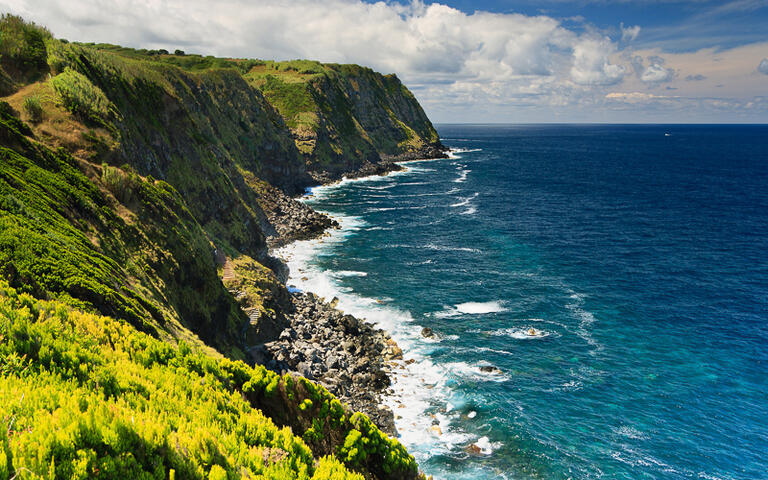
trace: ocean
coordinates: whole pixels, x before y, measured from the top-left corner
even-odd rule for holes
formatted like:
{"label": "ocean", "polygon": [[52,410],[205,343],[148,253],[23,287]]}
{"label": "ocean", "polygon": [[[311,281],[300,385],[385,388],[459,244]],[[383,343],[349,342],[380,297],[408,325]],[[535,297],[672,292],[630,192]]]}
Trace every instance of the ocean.
{"label": "ocean", "polygon": [[[398,365],[388,403],[393,409],[400,438],[425,471],[438,479],[768,479],[768,126],[620,125],[437,125],[444,144],[452,149],[451,158],[407,163],[408,171],[314,188],[303,201],[339,219],[342,228],[319,240],[297,242],[278,251],[291,268],[290,286],[339,300],[340,309],[368,320],[389,331],[412,362]],[[424,326],[432,330],[432,337],[422,336]]]}

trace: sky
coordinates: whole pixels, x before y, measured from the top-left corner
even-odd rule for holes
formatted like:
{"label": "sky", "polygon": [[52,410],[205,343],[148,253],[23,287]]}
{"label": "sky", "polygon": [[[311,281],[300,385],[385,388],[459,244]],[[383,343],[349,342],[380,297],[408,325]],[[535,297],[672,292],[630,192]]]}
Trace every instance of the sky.
{"label": "sky", "polygon": [[140,48],[176,50],[209,55],[283,60],[301,58],[340,63],[359,63],[384,73],[395,73],[412,91],[435,123],[595,123],[768,123],[768,0],[585,0],[409,1],[367,2],[360,0],[223,0],[0,0],[0,11],[14,13],[48,27],[57,37],[75,41],[105,42]]}

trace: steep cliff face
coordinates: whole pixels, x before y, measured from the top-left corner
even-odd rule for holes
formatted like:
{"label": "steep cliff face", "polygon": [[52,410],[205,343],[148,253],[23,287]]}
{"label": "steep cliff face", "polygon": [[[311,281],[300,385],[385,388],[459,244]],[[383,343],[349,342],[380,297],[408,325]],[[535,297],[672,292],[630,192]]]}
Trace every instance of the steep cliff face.
{"label": "steep cliff face", "polygon": [[126,163],[134,167],[139,173],[168,181],[182,194],[196,218],[217,243],[232,250],[257,255],[264,249],[263,225],[266,218],[258,205],[256,194],[243,179],[244,171],[279,186],[288,193],[298,192],[309,183],[301,158],[280,117],[257,90],[250,87],[235,68],[216,68],[199,71],[186,71],[178,67],[118,54],[110,50],[71,45],[54,44],[52,54],[56,59],[54,73],[73,70],[81,74],[106,96],[112,109],[105,120],[119,141],[108,161],[116,165]]}
{"label": "steep cliff face", "polygon": [[[335,223],[289,198],[318,179],[329,180],[354,171],[377,171],[385,160],[442,154],[437,134],[412,95],[394,76],[383,76],[363,67],[302,62],[277,63],[148,52],[107,45],[73,44],[54,39],[49,32],[11,15],[0,19],[0,352],[0,480],[24,471],[34,475],[84,478],[98,474],[165,478],[219,478],[264,475],[269,478],[337,478],[410,479],[419,477],[415,461],[396,440],[388,439],[363,415],[351,412],[320,386],[235,361],[256,359],[249,349],[277,338],[295,312],[292,297],[280,279],[284,267],[268,256],[267,245],[315,235]],[[86,432],[74,439],[53,432]],[[21,412],[16,392],[28,400]]]}
{"label": "steep cliff face", "polygon": [[93,310],[127,321],[139,329],[167,339],[180,338],[201,344],[199,339],[227,354],[242,357],[242,345],[237,340],[247,319],[232,297],[221,285],[212,254],[211,242],[176,191],[165,182],[143,178],[134,172],[83,162],[62,151],[54,151],[26,137],[32,133],[26,125],[8,113],[8,104],[0,104],[0,274],[14,287],[39,298],[57,298],[79,308]]}
{"label": "steep cliff face", "polygon": [[262,91],[283,117],[305,159],[308,171],[317,179],[331,180],[384,160],[444,157],[444,150],[433,126],[411,92],[393,75],[382,75],[368,68],[352,65],[321,64],[309,61],[286,62],[265,62],[252,68],[246,76],[251,83]]}
{"label": "steep cliff face", "polygon": [[[97,202],[115,210],[118,222],[148,221],[136,227],[141,234],[168,235],[162,229],[162,215],[180,219],[185,235],[145,241],[163,251],[135,267],[141,275],[118,269],[103,282],[137,284],[132,277],[149,279],[148,294],[138,295],[155,307],[128,305],[119,296],[89,301],[101,312],[122,317],[135,310],[137,317],[170,318],[219,348],[243,350],[242,339],[252,342],[272,341],[285,324],[280,311],[289,307],[285,287],[279,284],[280,267],[267,256],[267,236],[273,244],[310,236],[333,224],[331,220],[295,205],[288,196],[319,180],[331,180],[346,174],[382,170],[381,160],[440,155],[441,147],[436,132],[412,94],[392,75],[383,75],[356,65],[326,65],[310,61],[274,62],[160,54],[108,45],[72,44],[54,39],[47,31],[6,16],[3,30],[16,31],[16,48],[4,43],[5,53],[0,52],[0,69],[11,80],[8,102],[28,123],[29,136],[48,146],[64,148],[81,174],[108,195]],[[109,257],[119,265],[148,251],[137,246]],[[111,235],[123,228],[104,222],[91,228],[93,237]],[[156,178],[168,184],[168,198],[152,196]],[[150,206],[140,198],[146,194],[160,202],[172,202],[171,212],[161,213],[165,205]],[[71,289],[48,286],[38,292],[63,292],[84,300],[91,293],[74,294]],[[109,194],[105,178],[108,172],[125,192]],[[243,279],[252,279],[257,271],[259,289],[245,288]],[[217,267],[229,290],[212,284]],[[227,327],[217,329],[215,323],[226,319]],[[153,217],[144,214],[158,208]],[[240,308],[231,301],[238,297]]]}

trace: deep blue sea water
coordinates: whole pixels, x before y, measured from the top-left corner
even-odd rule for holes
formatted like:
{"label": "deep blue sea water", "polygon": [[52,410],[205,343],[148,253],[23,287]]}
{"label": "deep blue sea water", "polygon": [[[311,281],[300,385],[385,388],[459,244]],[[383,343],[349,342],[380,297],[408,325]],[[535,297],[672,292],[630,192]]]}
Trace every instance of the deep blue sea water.
{"label": "deep blue sea water", "polygon": [[[401,439],[416,456],[423,470],[441,479],[507,478],[512,479],[768,479],[768,126],[438,126],[443,142],[456,150],[451,159],[410,163],[408,172],[316,189],[306,202],[341,219],[343,228],[322,241],[300,242],[282,250],[292,270],[291,282],[297,287],[340,299],[340,308],[378,323],[392,333],[413,363],[399,367],[391,401]],[[435,338],[421,337],[422,327],[432,328]],[[481,372],[480,366],[497,367],[493,372]]]}

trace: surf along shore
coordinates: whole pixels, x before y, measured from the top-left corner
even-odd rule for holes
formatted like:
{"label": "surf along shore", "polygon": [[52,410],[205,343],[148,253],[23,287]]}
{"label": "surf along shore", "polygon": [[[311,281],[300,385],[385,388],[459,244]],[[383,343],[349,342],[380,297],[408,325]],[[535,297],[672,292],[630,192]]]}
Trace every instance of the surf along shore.
{"label": "surf along shore", "polygon": [[[363,310],[343,302],[327,288],[323,288],[324,279],[304,270],[304,266],[323,243],[342,242],[347,235],[360,227],[354,218],[338,218],[316,211],[302,201],[325,189],[333,189],[350,182],[369,182],[408,173],[410,164],[445,159],[444,155],[436,158],[418,158],[377,164],[375,169],[362,169],[335,180],[324,180],[321,185],[309,188],[303,198],[292,198],[276,193],[272,200],[276,207],[264,209],[278,232],[268,239],[271,254],[283,264],[281,280],[286,283],[291,294],[294,310],[287,315],[290,323],[277,340],[256,347],[250,352],[259,362],[278,372],[294,372],[316,381],[354,409],[365,413],[381,429],[391,435],[400,435],[395,426],[396,411],[404,408],[392,387],[396,375],[415,363],[414,359],[404,359],[403,351],[388,331],[394,328],[391,312],[378,301],[376,308]],[[434,418],[424,418],[426,424],[436,423],[430,430],[439,435],[440,430]],[[423,333],[427,338],[432,333],[426,328]]]}
{"label": "surf along shore", "polygon": [[[343,237],[355,226],[346,219],[336,219],[314,210],[299,199],[290,198],[274,190],[270,199],[270,208],[264,208],[270,220],[276,227],[275,235],[269,238],[270,254],[282,262],[281,280],[286,283],[291,294],[292,311],[286,313],[290,324],[280,335],[278,340],[254,347],[250,353],[258,362],[279,373],[294,372],[319,383],[355,410],[365,413],[377,426],[390,435],[398,435],[391,400],[394,369],[412,364],[415,360],[404,360],[402,350],[379,321],[368,322],[362,315],[352,315],[342,310],[337,297],[327,298],[321,288],[297,288],[291,284],[311,280],[295,260],[310,257],[317,244],[328,241],[343,241]],[[366,181],[407,172],[409,163],[433,159],[413,159],[378,164],[375,169],[364,169],[307,190],[307,196],[319,188],[335,187],[346,182]]]}
{"label": "surf along shore", "polygon": [[[410,314],[389,304],[390,299],[366,298],[340,288],[336,279],[347,276],[365,276],[366,272],[344,272],[326,271],[313,267],[313,260],[326,249],[344,242],[347,237],[367,226],[359,217],[338,216],[331,219],[332,225],[318,230],[316,234],[286,242],[275,242],[271,253],[287,265],[284,279],[293,297],[297,312],[291,316],[291,326],[282,333],[279,341],[263,345],[264,363],[276,370],[294,371],[317,381],[354,408],[367,414],[383,430],[400,438],[407,445],[430,443],[438,450],[451,450],[457,447],[472,455],[488,455],[493,449],[488,442],[448,426],[447,411],[432,411],[432,397],[444,395],[450,390],[441,369],[430,361],[425,352],[441,340],[428,329],[417,326]],[[420,174],[422,162],[431,162],[440,159],[418,159],[399,162],[384,172],[363,176],[349,177],[309,189],[304,199],[319,198],[346,184],[362,182],[369,183],[389,182],[395,176]],[[301,200],[290,199],[315,215],[327,215],[316,211]],[[493,377],[500,372],[489,369],[472,373]]]}

